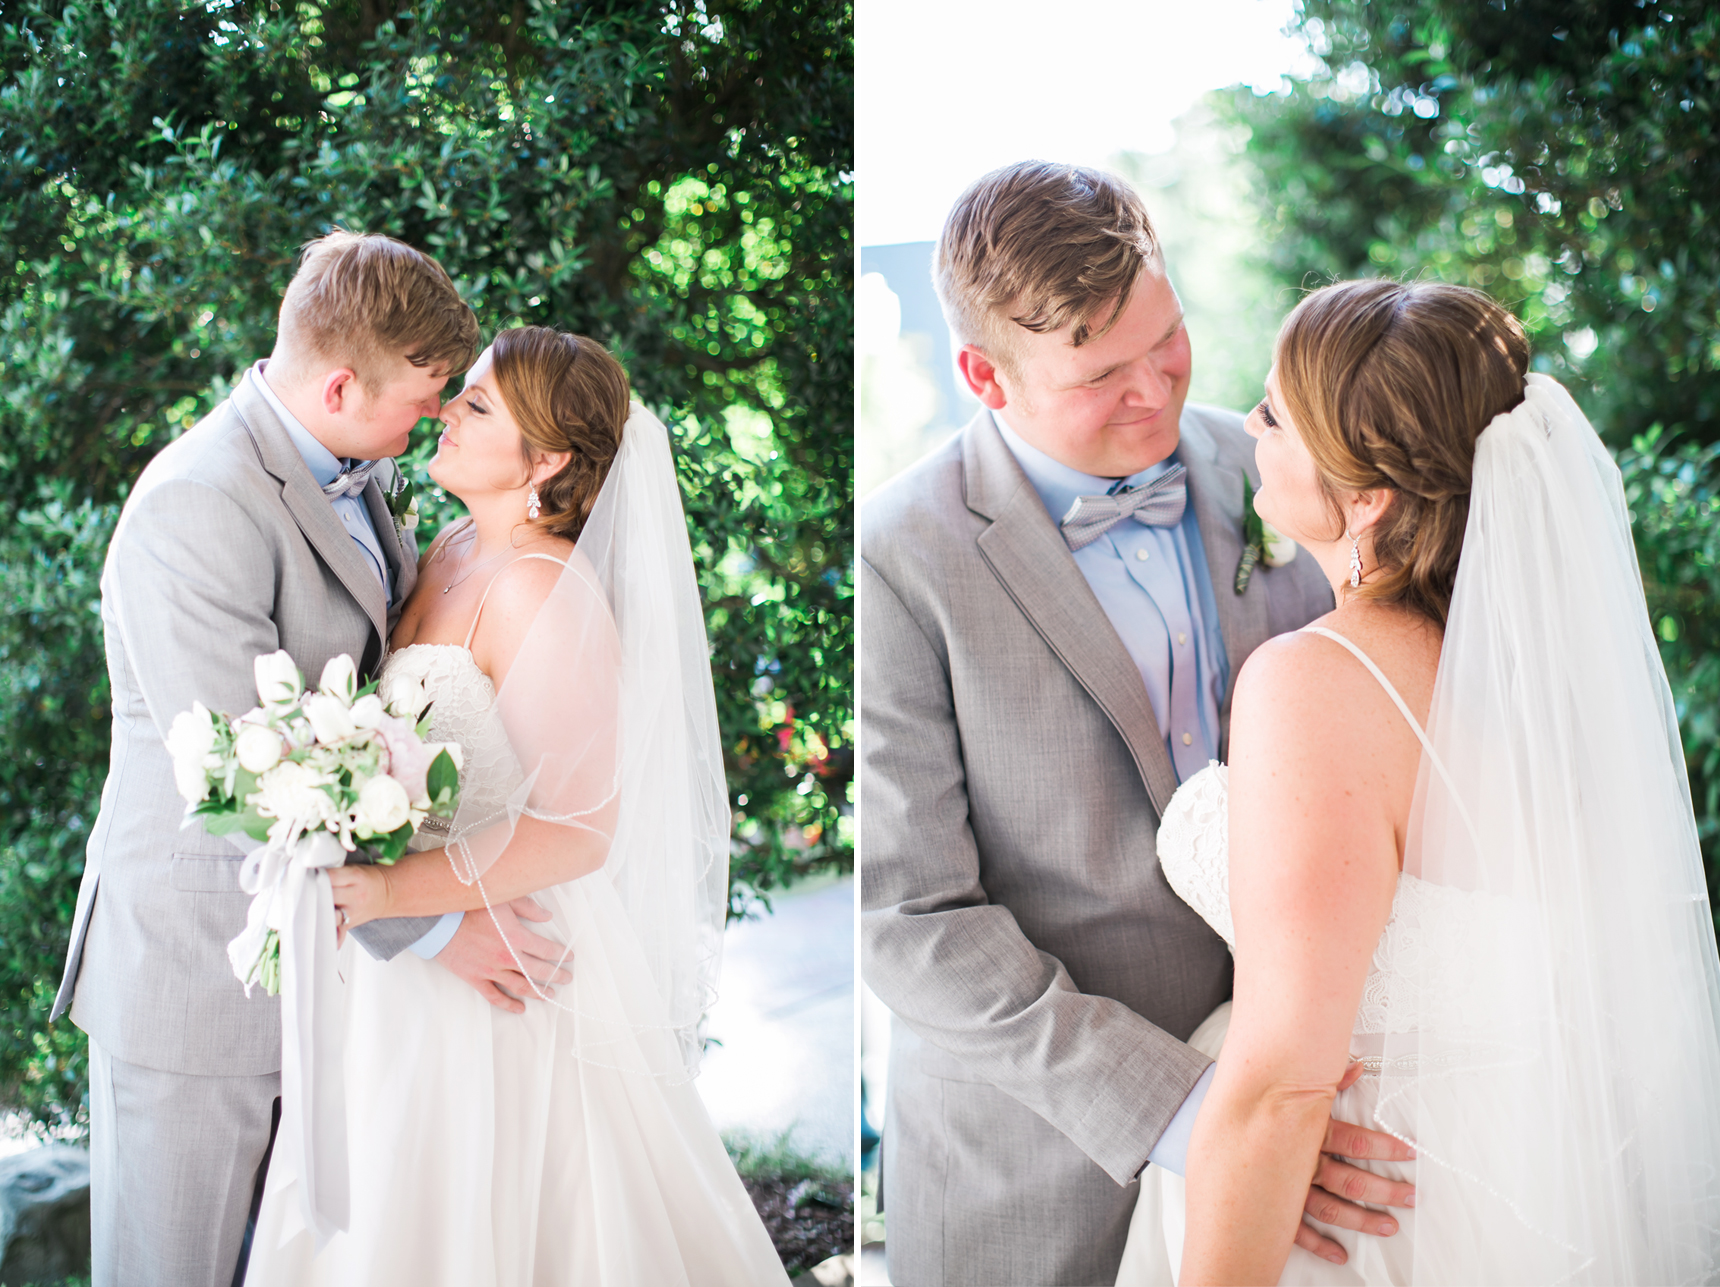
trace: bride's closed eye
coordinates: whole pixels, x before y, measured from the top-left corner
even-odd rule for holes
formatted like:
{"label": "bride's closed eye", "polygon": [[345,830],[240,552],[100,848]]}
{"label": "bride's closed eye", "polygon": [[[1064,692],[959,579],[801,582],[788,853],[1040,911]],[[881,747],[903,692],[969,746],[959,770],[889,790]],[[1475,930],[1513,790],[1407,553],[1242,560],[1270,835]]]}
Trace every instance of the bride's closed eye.
{"label": "bride's closed eye", "polygon": [[1257,405],[1256,409],[1262,416],[1268,427],[1274,428],[1278,427],[1278,423],[1272,414],[1267,401],[1264,399]]}

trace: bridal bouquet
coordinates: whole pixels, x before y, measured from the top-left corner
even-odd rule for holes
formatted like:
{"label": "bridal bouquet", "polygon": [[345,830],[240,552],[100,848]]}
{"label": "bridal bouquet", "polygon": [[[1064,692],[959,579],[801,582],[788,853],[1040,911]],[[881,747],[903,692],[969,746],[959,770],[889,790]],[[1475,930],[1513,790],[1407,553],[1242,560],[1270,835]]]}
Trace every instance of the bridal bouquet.
{"label": "bridal bouquet", "polygon": [[326,663],[317,692],[306,692],[300,672],[284,650],[254,660],[259,706],[235,719],[197,704],[174,719],[167,739],[179,792],[188,801],[187,818],[197,817],[211,834],[242,832],[265,844],[247,857],[241,871],[241,888],[254,895],[246,930],[228,946],[235,974],[248,990],[257,981],[271,996],[281,990],[281,935],[317,869],[340,865],[361,846],[380,864],[398,861],[427,815],[452,818],[457,803],[462,752],[456,743],[426,742],[427,707],[419,684],[391,684],[385,699],[372,684],[359,689],[353,659],[343,654]]}

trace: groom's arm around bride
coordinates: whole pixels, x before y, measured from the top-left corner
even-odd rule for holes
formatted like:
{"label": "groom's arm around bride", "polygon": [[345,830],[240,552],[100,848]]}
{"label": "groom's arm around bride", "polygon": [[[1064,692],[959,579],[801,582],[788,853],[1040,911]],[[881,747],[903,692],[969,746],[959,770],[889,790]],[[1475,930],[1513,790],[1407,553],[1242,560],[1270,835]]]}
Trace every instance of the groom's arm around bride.
{"label": "groom's arm around bride", "polygon": [[1310,559],[1255,571],[1239,595],[1234,587],[1244,544],[1243,475],[1258,479],[1240,415],[1185,404],[1191,360],[1180,311],[1139,198],[1108,175],[1033,162],[988,175],[958,201],[938,247],[935,274],[966,378],[985,407],[958,437],[869,501],[863,514],[864,977],[894,1014],[884,1145],[884,1199],[892,1280],[902,1284],[1093,1284],[1115,1279],[1142,1169],[1210,1062],[1184,1041],[1231,990],[1225,944],[1168,887],[1154,856],[1157,821],[1178,782],[1223,753],[1231,678],[1256,646],[1331,609],[1331,590]]}

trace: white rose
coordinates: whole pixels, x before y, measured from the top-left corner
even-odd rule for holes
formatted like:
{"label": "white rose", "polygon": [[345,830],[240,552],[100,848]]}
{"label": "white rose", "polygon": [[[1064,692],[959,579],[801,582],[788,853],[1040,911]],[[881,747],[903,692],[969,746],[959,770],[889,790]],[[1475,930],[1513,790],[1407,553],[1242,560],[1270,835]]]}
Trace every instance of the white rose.
{"label": "white rose", "polygon": [[1298,551],[1296,543],[1268,524],[1263,523],[1264,562],[1270,568],[1282,567],[1294,560]]}
{"label": "white rose", "polygon": [[349,654],[342,654],[329,660],[323,670],[319,684],[322,693],[337,698],[344,706],[351,706],[358,686],[356,668]]}
{"label": "white rose", "polygon": [[353,704],[350,711],[350,716],[357,728],[375,730],[386,715],[381,698],[374,692],[358,699]]}
{"label": "white rose", "polygon": [[381,683],[378,694],[388,712],[399,718],[414,722],[418,719],[428,700],[422,685],[417,679],[397,671],[386,676]]}
{"label": "white rose", "polygon": [[265,707],[290,705],[296,702],[302,690],[302,681],[298,668],[284,649],[274,653],[257,657],[254,663],[254,672],[260,701]]}
{"label": "white rose", "polygon": [[302,707],[304,715],[311,725],[319,742],[329,744],[351,736],[358,730],[345,704],[335,697],[320,693],[311,695],[304,700]]}
{"label": "white rose", "polygon": [[322,788],[330,779],[307,766],[289,760],[282,762],[259,778],[255,801],[258,812],[266,817],[298,821],[308,828],[321,826],[335,819],[335,805],[330,797]]}
{"label": "white rose", "polygon": [[398,781],[385,775],[372,778],[360,789],[355,811],[359,831],[367,830],[373,835],[385,835],[393,832],[409,820],[411,809],[406,791]]}
{"label": "white rose", "polygon": [[244,724],[236,738],[235,751],[240,765],[249,772],[261,774],[274,767],[282,758],[284,747],[281,735],[274,730],[258,724]]}
{"label": "white rose", "polygon": [[419,509],[418,500],[416,495],[409,504],[401,520],[401,524],[404,530],[411,531],[415,529],[419,522]]}

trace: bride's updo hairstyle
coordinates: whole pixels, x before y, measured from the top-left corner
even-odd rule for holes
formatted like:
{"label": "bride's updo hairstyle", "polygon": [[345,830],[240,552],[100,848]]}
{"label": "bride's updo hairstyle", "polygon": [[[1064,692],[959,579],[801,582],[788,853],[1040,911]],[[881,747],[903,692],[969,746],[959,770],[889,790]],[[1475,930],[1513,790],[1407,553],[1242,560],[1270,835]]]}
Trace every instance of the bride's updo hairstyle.
{"label": "bride's updo hairstyle", "polygon": [[576,542],[619,449],[623,427],[629,415],[631,397],[628,377],[618,361],[604,348],[591,339],[536,325],[499,331],[493,342],[492,368],[502,396],[522,433],[522,451],[529,469],[534,453],[571,452],[568,464],[538,489],[541,511],[533,526]]}
{"label": "bride's updo hairstyle", "polygon": [[1410,607],[1443,627],[1448,612],[1467,520],[1476,440],[1493,418],[1523,401],[1529,353],[1525,331],[1514,316],[1481,291],[1435,282],[1370,280],[1339,283],[1308,294],[1287,319],[1276,341],[1275,370],[1279,399],[1312,457],[1340,533],[1344,529],[1340,494],[1390,488],[1395,497],[1371,532],[1374,557],[1381,568],[1356,590],[1357,596]]}

